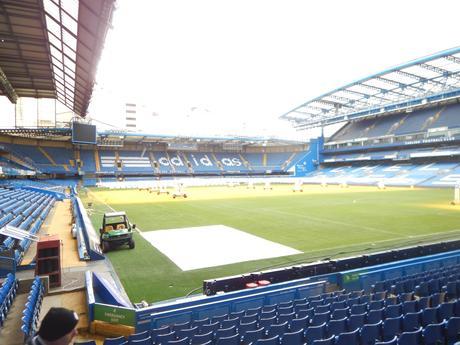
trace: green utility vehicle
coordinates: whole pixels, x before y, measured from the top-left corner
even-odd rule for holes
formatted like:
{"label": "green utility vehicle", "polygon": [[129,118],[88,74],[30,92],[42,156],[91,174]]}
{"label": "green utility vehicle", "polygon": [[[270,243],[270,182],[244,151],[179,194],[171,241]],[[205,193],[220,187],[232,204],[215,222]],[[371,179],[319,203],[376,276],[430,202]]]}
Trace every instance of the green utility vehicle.
{"label": "green utility vehicle", "polygon": [[111,212],[109,213],[105,213],[103,217],[102,227],[99,229],[100,233],[100,244],[103,252],[105,253],[112,249],[127,244],[131,250],[136,246],[133,237],[133,231],[136,227],[136,225],[130,223],[127,216],[125,212]]}

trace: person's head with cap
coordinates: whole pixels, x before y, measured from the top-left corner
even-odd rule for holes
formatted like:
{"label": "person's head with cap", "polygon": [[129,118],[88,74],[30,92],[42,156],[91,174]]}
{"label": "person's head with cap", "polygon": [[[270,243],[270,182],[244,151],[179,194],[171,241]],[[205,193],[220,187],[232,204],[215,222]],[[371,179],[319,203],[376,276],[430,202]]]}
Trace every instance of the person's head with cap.
{"label": "person's head with cap", "polygon": [[77,334],[78,315],[74,311],[64,308],[58,308],[52,307],[45,316],[42,321],[39,329],[37,333],[41,340],[45,341],[47,345],[68,345]]}

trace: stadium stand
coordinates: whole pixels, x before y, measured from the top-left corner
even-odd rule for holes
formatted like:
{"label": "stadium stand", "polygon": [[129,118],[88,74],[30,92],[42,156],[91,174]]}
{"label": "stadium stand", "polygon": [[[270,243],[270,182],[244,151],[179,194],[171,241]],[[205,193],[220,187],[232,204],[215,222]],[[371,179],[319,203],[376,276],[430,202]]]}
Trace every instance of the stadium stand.
{"label": "stadium stand", "polygon": [[[132,133],[107,133],[96,145],[70,146],[70,132],[58,133],[62,140],[47,138],[52,132],[35,131],[4,132],[1,141],[1,176],[4,183],[0,189],[0,226],[11,225],[33,234],[37,232],[56,200],[63,197],[64,188],[82,183],[93,185],[99,182],[142,182],[144,178],[169,180],[182,175],[225,177],[244,176],[275,177],[292,174],[303,182],[324,183],[376,184],[383,181],[387,185],[453,186],[460,182],[458,100],[459,90],[448,89],[446,95],[427,92],[424,83],[440,84],[436,77],[428,79],[413,72],[411,84],[391,79],[392,70],[382,73],[404,99],[404,89],[420,89],[422,94],[408,97],[405,109],[390,99],[390,105],[375,101],[374,94],[362,94],[360,101],[347,99],[347,88],[327,94],[328,100],[316,99],[314,117],[323,124],[333,123],[335,118],[348,122],[323,145],[323,137],[317,141],[317,151],[304,143],[276,142],[241,140],[241,149],[226,152],[222,140],[201,140],[191,152],[165,148],[181,138],[145,137],[145,144]],[[204,294],[151,304],[134,305],[123,298],[116,284],[108,283],[90,270],[85,271],[86,299],[90,325],[95,327],[101,315],[110,317],[110,326],[120,326],[127,335],[102,340],[107,344],[272,344],[276,345],[313,344],[355,345],[388,344],[452,344],[460,339],[460,244],[454,241],[399,249],[357,257],[332,260],[204,281]],[[61,27],[61,32],[73,32],[60,17],[71,17],[60,8],[62,2],[48,1],[44,6],[53,6],[54,11],[45,15],[43,7],[32,5],[20,17],[21,7],[6,2],[2,7],[10,23],[8,30],[18,26],[31,35],[19,41],[24,48],[16,48],[18,66],[8,69],[11,56],[0,64],[19,94],[3,90],[13,101],[17,96],[52,97],[56,95],[77,114],[85,116],[94,83],[92,72],[101,50],[113,7],[113,1],[78,1],[84,26],[75,17],[69,20],[78,26],[76,52],[63,43],[58,47],[72,50],[78,68],[70,69],[66,58],[58,64],[73,76],[57,93],[51,76],[45,88],[37,89],[28,67],[29,62],[20,49],[26,49],[32,35],[46,43],[51,33],[39,19],[38,27],[26,21],[52,16]],[[72,212],[80,260],[105,259],[98,247],[98,236],[81,201],[72,187]],[[43,282],[38,277],[33,280],[23,312],[21,329],[25,337],[34,334],[45,294]],[[0,290],[0,321],[2,326],[22,282],[13,272],[2,272],[3,281]],[[444,73],[441,68],[448,64],[458,64],[458,49],[431,57],[446,59],[432,67],[429,58],[419,59],[409,67],[422,63],[441,77],[457,77],[455,68]],[[30,246],[30,239],[17,240],[3,234],[0,240],[2,252],[10,252],[17,267]],[[48,44],[35,45],[33,49],[44,48],[43,75],[54,75],[56,57],[49,55]],[[102,142],[112,136],[122,143],[115,148]],[[385,98],[392,90],[375,88],[377,97]],[[354,109],[353,103],[361,107],[370,101],[369,109]],[[30,174],[39,179],[17,179]],[[407,72],[397,70],[396,75],[407,77]],[[17,69],[21,79],[20,88],[17,83]],[[6,33],[14,38],[19,31]],[[333,119],[321,117],[329,112]],[[343,114],[351,108],[355,113]],[[442,78],[444,85],[452,85]]]}

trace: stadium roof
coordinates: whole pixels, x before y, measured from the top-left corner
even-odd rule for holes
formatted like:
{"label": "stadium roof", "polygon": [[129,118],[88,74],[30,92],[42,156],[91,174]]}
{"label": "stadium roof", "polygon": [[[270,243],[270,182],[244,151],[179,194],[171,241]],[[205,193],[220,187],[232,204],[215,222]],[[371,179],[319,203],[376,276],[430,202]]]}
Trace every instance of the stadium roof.
{"label": "stadium roof", "polygon": [[0,95],[6,95],[13,104],[20,97],[55,98],[79,115],[85,116],[93,90],[96,68],[103,46],[106,34],[110,25],[115,0],[0,0]]}
{"label": "stadium roof", "polygon": [[312,128],[373,115],[377,115],[457,98],[460,96],[460,47],[456,47],[391,68],[351,83],[315,98],[297,107],[280,117],[292,121],[297,128]]}

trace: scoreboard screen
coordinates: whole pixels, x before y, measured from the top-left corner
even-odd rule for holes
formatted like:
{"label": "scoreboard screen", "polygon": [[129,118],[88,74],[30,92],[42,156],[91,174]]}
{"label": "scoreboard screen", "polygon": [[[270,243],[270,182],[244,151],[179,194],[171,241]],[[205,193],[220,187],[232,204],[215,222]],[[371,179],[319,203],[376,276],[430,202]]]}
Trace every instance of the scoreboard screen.
{"label": "scoreboard screen", "polygon": [[90,144],[96,144],[96,126],[94,125],[85,124],[76,122],[72,122],[72,141],[73,143]]}

